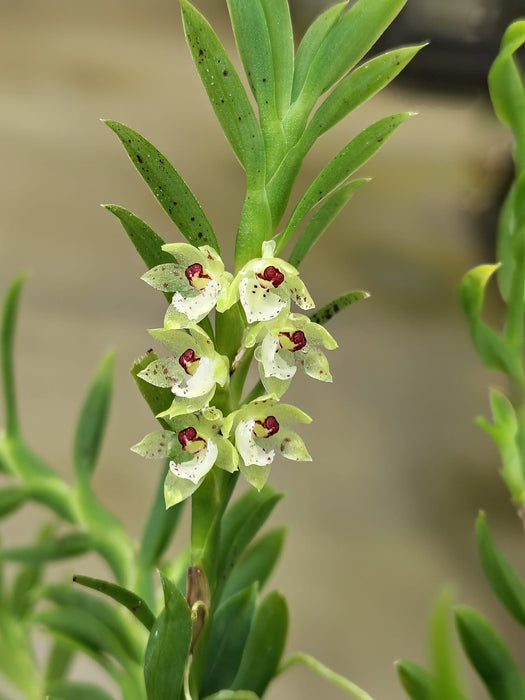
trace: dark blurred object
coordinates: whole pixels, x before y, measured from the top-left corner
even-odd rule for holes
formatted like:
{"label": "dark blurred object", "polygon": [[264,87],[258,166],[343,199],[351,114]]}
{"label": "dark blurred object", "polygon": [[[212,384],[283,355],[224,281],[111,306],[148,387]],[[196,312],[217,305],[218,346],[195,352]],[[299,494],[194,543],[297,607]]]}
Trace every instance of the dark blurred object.
{"label": "dark blurred object", "polygon": [[[403,71],[399,80],[412,83],[415,87],[450,91],[457,90],[486,90],[486,76],[490,66],[497,53],[503,32],[511,21],[525,14],[525,0],[409,0],[393,24],[374,47],[374,54],[391,47],[428,40],[430,44]],[[300,30],[305,28],[317,14],[333,3],[328,0],[290,0],[291,11],[294,16],[294,24]]]}

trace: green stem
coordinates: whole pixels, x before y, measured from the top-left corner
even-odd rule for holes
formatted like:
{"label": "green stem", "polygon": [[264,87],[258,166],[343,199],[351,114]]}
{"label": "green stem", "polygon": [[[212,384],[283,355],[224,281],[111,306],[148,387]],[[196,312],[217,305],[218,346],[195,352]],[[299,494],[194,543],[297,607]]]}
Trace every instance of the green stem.
{"label": "green stem", "polygon": [[280,674],[296,664],[303,664],[326,680],[359,700],[374,700],[371,696],[355,684],[326,666],[313,657],[302,652],[297,652],[283,661],[278,668],[276,675]]}

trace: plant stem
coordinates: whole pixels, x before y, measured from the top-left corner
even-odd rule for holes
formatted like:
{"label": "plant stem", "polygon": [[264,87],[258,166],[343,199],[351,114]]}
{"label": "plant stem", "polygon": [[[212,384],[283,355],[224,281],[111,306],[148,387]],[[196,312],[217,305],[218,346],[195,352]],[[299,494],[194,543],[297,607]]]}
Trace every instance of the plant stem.
{"label": "plant stem", "polygon": [[313,657],[302,652],[297,652],[286,659],[281,663],[277,670],[276,675],[280,674],[296,664],[302,664],[306,666],[326,680],[359,700],[374,700],[369,694],[347,679],[326,666]]}

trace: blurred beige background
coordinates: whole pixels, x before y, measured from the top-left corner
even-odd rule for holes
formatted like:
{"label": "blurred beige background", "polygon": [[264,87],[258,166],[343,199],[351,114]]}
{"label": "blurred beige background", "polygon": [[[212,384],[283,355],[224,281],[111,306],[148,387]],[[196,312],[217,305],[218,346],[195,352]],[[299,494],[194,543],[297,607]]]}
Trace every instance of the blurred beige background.
{"label": "blurred beige background", "polygon": [[[288,651],[303,650],[315,655],[368,690],[376,700],[400,700],[403,696],[392,663],[401,656],[426,661],[426,621],[432,601],[446,583],[456,587],[457,600],[479,606],[513,642],[518,632],[492,598],[480,574],[472,527],[478,508],[486,508],[492,528],[516,562],[522,552],[522,534],[497,474],[498,455],[487,437],[472,423],[475,415],[488,412],[486,384],[501,380],[482,369],[472,350],[457,300],[457,286],[465,270],[488,257],[473,214],[486,200],[499,173],[488,170],[491,162],[500,163],[509,139],[496,123],[483,96],[441,97],[391,87],[321,140],[303,168],[302,186],[363,126],[392,111],[419,111],[361,172],[375,179],[355,197],[301,272],[319,305],[348,288],[367,288],[373,297],[337,317],[329,327],[341,345],[330,357],[335,384],[319,386],[302,378],[289,399],[308,409],[315,421],[303,433],[314,460],[311,464],[277,463],[271,482],[288,493],[271,522],[288,524],[290,537],[274,583],[288,596],[292,616]],[[164,300],[138,279],[144,268],[115,219],[97,204],[110,201],[131,208],[169,241],[181,238],[139,177],[113,133],[98,121],[100,117],[124,121],[150,139],[173,163],[196,192],[231,261],[231,246],[242,201],[243,175],[221,133],[185,45],[176,0],[2,0],[0,24],[1,288],[21,269],[29,272],[19,325],[17,370],[23,426],[31,444],[64,474],[70,475],[70,446],[77,413],[92,372],[105,349],[115,348],[118,360],[113,409],[96,482],[101,496],[138,536],[158,470],[128,451],[155,424],[127,375],[130,363],[151,344],[145,329],[162,323]],[[303,670],[294,670],[273,685],[268,700],[336,700],[345,696]],[[24,510],[1,528],[2,539],[12,544],[26,542],[43,510]],[[197,3],[216,23],[222,39],[232,48],[223,1]],[[92,574],[91,564],[78,560],[75,571]],[[485,697],[472,681],[472,698]]]}

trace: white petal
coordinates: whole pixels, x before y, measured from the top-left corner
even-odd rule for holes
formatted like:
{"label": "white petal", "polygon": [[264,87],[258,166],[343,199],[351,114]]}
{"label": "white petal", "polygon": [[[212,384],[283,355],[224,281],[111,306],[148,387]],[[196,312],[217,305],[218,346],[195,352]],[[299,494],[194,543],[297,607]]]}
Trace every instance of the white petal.
{"label": "white petal", "polygon": [[176,396],[190,398],[202,396],[211,390],[215,384],[215,363],[209,358],[204,356],[200,358],[197,370],[194,375],[189,375],[184,372],[181,380],[174,384],[171,390]]}
{"label": "white petal", "polygon": [[286,306],[286,302],[277,294],[272,291],[272,289],[262,285],[258,279],[245,278],[240,281],[239,289],[240,299],[249,323],[253,323],[259,321],[267,321],[276,317],[282,310]]}
{"label": "white petal", "polygon": [[201,320],[205,316],[213,309],[219,296],[220,286],[218,281],[214,279],[210,279],[204,288],[198,295],[190,297],[185,297],[179,292],[175,292],[172,299],[172,306],[178,311],[186,315],[190,320],[195,321]]}
{"label": "white petal", "polygon": [[171,460],[169,464],[170,471],[177,477],[187,479],[197,484],[201,478],[208,473],[213,466],[216,460],[218,452],[217,446],[213,441],[208,439],[206,449],[201,451],[191,460],[179,463]]}
{"label": "white petal", "polygon": [[275,455],[275,450],[268,450],[256,443],[253,435],[253,431],[255,424],[255,418],[247,421],[240,420],[235,432],[236,447],[246,465],[253,465],[264,466],[272,463]]}
{"label": "white petal", "polygon": [[281,350],[279,342],[279,338],[274,336],[269,332],[263,340],[259,351],[259,347],[255,354],[257,360],[261,362],[266,377],[275,377],[282,380],[291,379],[296,372],[294,353],[286,350]]}

